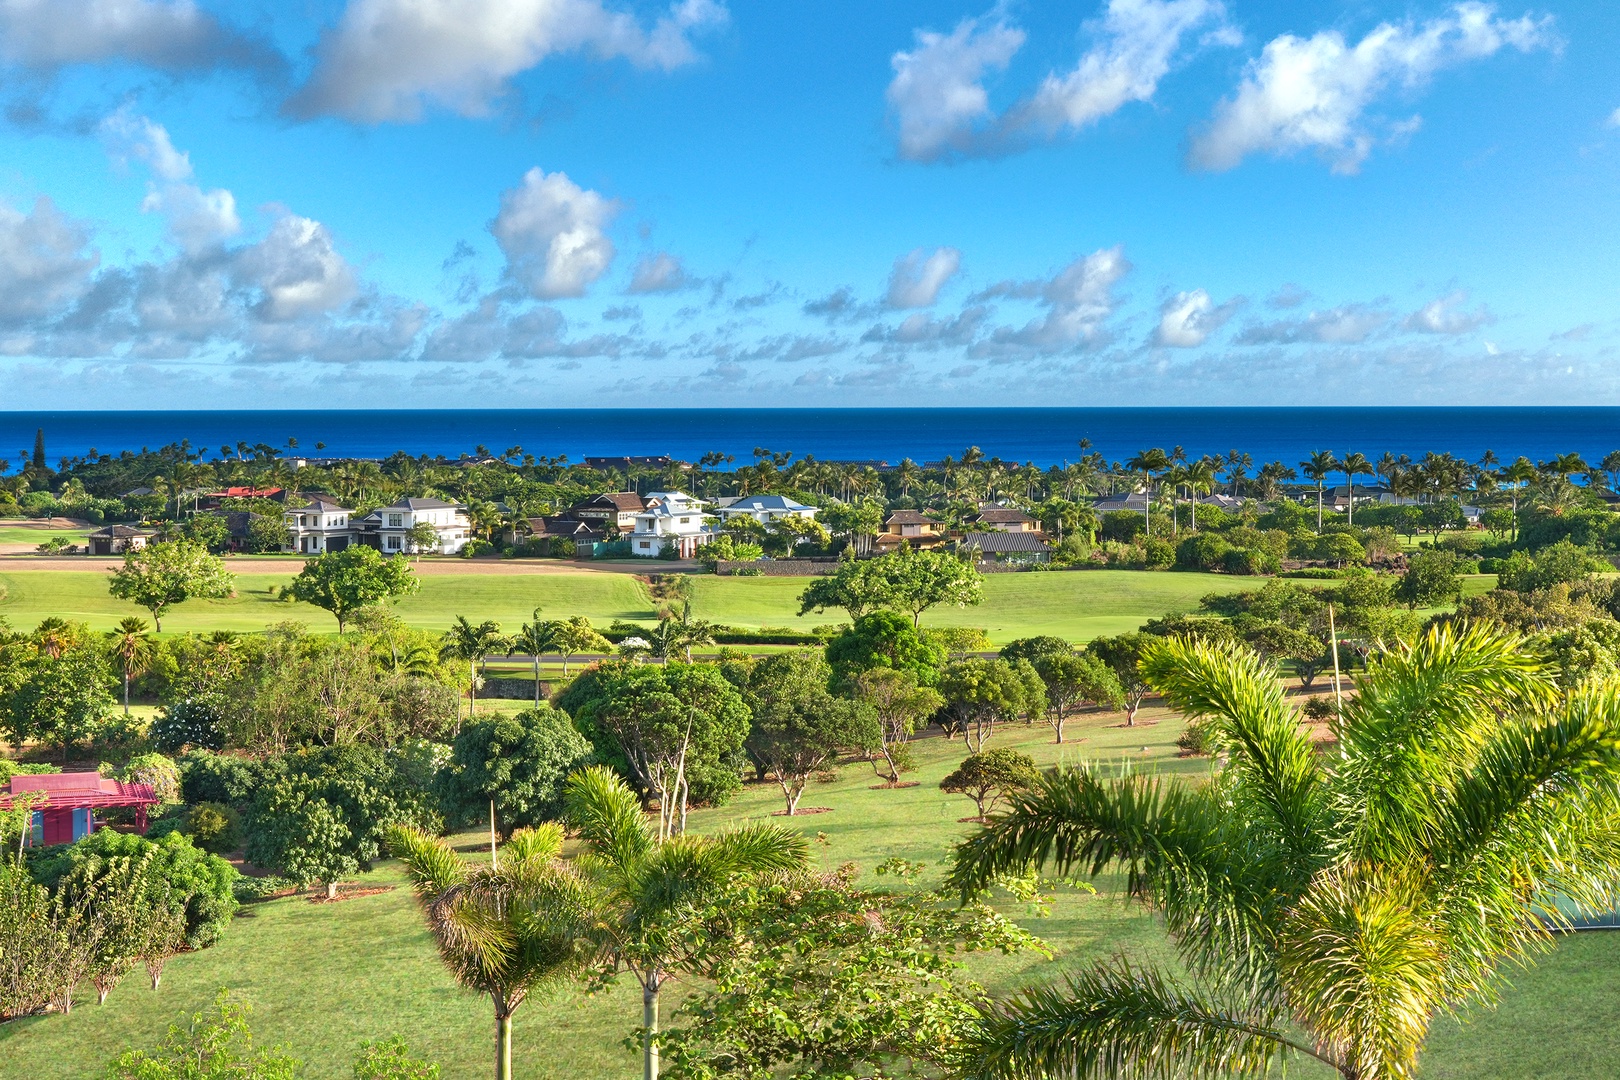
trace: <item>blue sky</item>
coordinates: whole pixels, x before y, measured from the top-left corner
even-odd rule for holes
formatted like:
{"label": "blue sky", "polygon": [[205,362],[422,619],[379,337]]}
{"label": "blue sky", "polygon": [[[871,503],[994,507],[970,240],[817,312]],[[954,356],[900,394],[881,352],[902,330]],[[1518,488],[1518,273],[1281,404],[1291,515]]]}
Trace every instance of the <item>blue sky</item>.
{"label": "blue sky", "polygon": [[781,405],[1620,404],[1620,6],[1583,0],[1548,5],[1137,0],[1077,3],[766,3],[743,0],[311,0],[293,5],[170,0],[0,0],[0,393],[12,408]]}

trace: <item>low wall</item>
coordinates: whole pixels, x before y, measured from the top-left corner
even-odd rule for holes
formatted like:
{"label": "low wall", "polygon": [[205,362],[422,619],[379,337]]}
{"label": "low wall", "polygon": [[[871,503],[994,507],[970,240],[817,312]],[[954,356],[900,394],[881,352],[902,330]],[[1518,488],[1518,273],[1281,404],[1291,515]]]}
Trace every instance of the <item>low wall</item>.
{"label": "low wall", "polygon": [[[486,678],[477,693],[483,698],[533,701],[535,685],[533,679],[499,678]],[[541,701],[549,699],[551,687],[550,683],[541,681]]]}
{"label": "low wall", "polygon": [[761,576],[804,576],[831,575],[837,572],[840,560],[835,558],[821,559],[786,559],[749,561],[717,560],[715,573],[722,576],[737,575],[740,570],[751,576],[757,574]]}

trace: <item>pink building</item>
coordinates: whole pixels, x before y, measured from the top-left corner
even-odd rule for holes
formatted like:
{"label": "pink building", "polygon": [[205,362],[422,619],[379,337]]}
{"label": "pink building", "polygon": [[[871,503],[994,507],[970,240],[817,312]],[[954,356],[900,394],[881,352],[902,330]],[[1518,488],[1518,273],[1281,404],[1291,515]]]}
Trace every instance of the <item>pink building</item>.
{"label": "pink building", "polygon": [[158,802],[152,786],[105,778],[94,772],[12,776],[8,791],[0,791],[0,808],[9,809],[15,796],[36,792],[45,794],[45,803],[36,805],[24,844],[34,847],[73,842],[90,835],[102,824],[95,819],[95,810],[113,807],[135,807],[137,831],[145,833],[147,809]]}

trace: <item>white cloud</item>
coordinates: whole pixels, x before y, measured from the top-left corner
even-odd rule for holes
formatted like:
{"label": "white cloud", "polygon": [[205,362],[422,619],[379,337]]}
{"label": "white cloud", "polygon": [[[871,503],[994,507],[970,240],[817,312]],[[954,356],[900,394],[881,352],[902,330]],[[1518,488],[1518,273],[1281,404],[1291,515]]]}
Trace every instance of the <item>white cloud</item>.
{"label": "white cloud", "polygon": [[1045,316],[1031,321],[1022,328],[1004,327],[995,330],[988,342],[975,347],[978,355],[1019,351],[1055,352],[1101,340],[1104,324],[1118,305],[1113,289],[1132,269],[1120,245],[1079,258],[1048,281],[1035,283],[1009,283],[986,290],[986,295],[1017,297],[1034,295],[1048,310]]}
{"label": "white cloud", "polygon": [[901,157],[925,161],[952,154],[991,154],[1005,152],[1032,137],[1051,138],[1063,131],[1083,128],[1131,103],[1150,100],[1173,65],[1185,37],[1202,26],[1211,26],[1206,42],[1235,45],[1235,32],[1225,25],[1225,10],[1220,0],[1109,0],[1102,17],[1090,26],[1095,41],[1069,73],[1050,73],[1032,95],[996,117],[982,82],[988,73],[1003,70],[1026,39],[1022,30],[1007,23],[999,7],[982,18],[965,20],[949,35],[916,30],[916,48],[893,56],[895,75],[888,89],[888,104],[898,120]]}
{"label": "white cloud", "polygon": [[935,159],[949,152],[965,150],[971,142],[974,126],[991,115],[987,93],[981,83],[987,72],[1003,70],[1025,41],[1025,32],[1006,23],[997,11],[980,19],[963,19],[949,35],[916,29],[914,49],[895,53],[890,60],[895,74],[885,95],[898,124],[900,155],[906,159],[923,161]]}
{"label": "white cloud", "polygon": [[1239,345],[1273,345],[1307,343],[1334,344],[1360,344],[1389,323],[1389,315],[1384,311],[1367,304],[1348,304],[1323,311],[1314,311],[1299,319],[1288,319],[1248,325],[1233,340]]}
{"label": "white cloud", "polygon": [[1610,115],[1607,120],[1608,126],[1613,127],[1620,128],[1620,108],[1616,108]]}
{"label": "white cloud", "polygon": [[930,253],[919,247],[896,261],[890,275],[886,300],[890,307],[902,309],[926,307],[934,304],[941,288],[960,268],[961,252],[953,247],[939,247]]}
{"label": "white cloud", "polygon": [[47,71],[71,65],[122,61],[172,71],[210,68],[223,65],[264,68],[281,66],[281,58],[265,45],[225,27],[193,0],[0,0],[0,57],[10,64]]}
{"label": "white cloud", "polygon": [[561,172],[547,174],[537,167],[526,172],[522,185],[502,193],[499,213],[489,226],[507,258],[507,274],[539,299],[579,296],[610,267],[616,248],[603,230],[619,212],[619,204],[591,190],[582,189]]}
{"label": "white cloud", "polygon": [[701,285],[703,281],[688,274],[680,258],[664,252],[646,254],[636,263],[628,291],[633,294],[664,293],[683,291]]}
{"label": "white cloud", "polygon": [[361,123],[420,120],[428,106],[438,106],[467,117],[487,116],[516,75],[559,53],[585,52],[601,58],[623,57],[638,66],[669,71],[699,58],[690,40],[693,33],[725,23],[729,13],[718,0],[677,0],[647,29],[633,13],[609,10],[601,0],[351,0],[338,25],[321,37],[314,75],[287,106],[295,115],[336,115]]}
{"label": "white cloud", "polygon": [[1160,321],[1152,337],[1152,343],[1159,346],[1178,348],[1193,348],[1202,345],[1210,335],[1224,325],[1242,304],[1241,298],[1235,298],[1220,306],[1215,305],[1207,291],[1202,288],[1186,292],[1181,292],[1167,299],[1161,307]]}
{"label": "white cloud", "polygon": [[[1313,147],[1331,159],[1335,173],[1355,173],[1378,140],[1376,125],[1363,116],[1377,98],[1394,88],[1417,90],[1441,69],[1492,55],[1507,46],[1523,51],[1558,45],[1547,18],[1498,19],[1491,4],[1468,2],[1455,5],[1448,14],[1424,23],[1382,23],[1351,47],[1337,30],[1322,31],[1307,39],[1285,34],[1267,43],[1260,58],[1250,61],[1237,92],[1218,106],[1211,123],[1192,143],[1189,160],[1198,167],[1215,171],[1233,168],[1252,152],[1286,154]],[[1415,118],[1390,129],[1397,136],[1411,132]]]}
{"label": "white cloud", "polygon": [[354,296],[358,287],[353,270],[336,250],[329,232],[322,223],[290,213],[279,216],[265,239],[238,252],[235,259],[238,276],[262,293],[261,310],[266,319],[278,321],[327,312],[336,309]]}
{"label": "white cloud", "polygon": [[1432,301],[1407,317],[1403,324],[1406,329],[1414,332],[1455,336],[1465,334],[1495,321],[1494,317],[1484,306],[1472,311],[1461,310],[1467,299],[1467,294],[1459,291]]}
{"label": "white cloud", "polygon": [[40,198],[29,212],[22,213],[0,202],[0,325],[14,325],[54,313],[84,294],[100,258],[94,251],[87,252],[89,230],[63,216],[48,198]]}
{"label": "white cloud", "polygon": [[191,181],[193,173],[189,155],[176,149],[165,127],[122,109],[107,118],[99,128],[110,153],[118,162],[140,161],[148,167],[155,178],[142,205],[143,211],[163,213],[173,238],[185,250],[195,252],[211,248],[240,232],[241,226],[233,194],[227,189],[204,190]]}

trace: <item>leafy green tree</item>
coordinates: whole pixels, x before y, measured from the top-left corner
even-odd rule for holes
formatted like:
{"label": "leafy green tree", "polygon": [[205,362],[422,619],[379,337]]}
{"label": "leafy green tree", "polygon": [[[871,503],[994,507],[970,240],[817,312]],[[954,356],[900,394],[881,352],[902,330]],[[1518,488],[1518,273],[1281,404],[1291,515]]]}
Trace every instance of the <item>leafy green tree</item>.
{"label": "leafy green tree", "polygon": [[1119,635],[1094,638],[1086,647],[1086,652],[1100,660],[1113,672],[1123,692],[1128,726],[1133,726],[1140,706],[1151,690],[1140,670],[1139,662],[1145,650],[1156,638],[1139,632],[1128,632]]}
{"label": "leafy green tree", "polygon": [[1016,639],[998,651],[1001,658],[1010,662],[1023,659],[1035,662],[1040,656],[1072,654],[1075,650],[1073,645],[1065,639],[1053,636],[1037,636],[1028,638]]}
{"label": "leafy green tree", "polygon": [[250,553],[259,554],[278,553],[293,546],[293,536],[280,515],[252,513],[247,520],[245,550]]}
{"label": "leafy green tree", "polygon": [[800,594],[800,615],[832,608],[844,608],[854,620],[873,610],[887,608],[910,614],[915,628],[922,612],[941,604],[968,606],[982,602],[983,577],[974,567],[946,553],[914,550],[908,546],[871,560],[844,560],[835,575],[817,578]]}
{"label": "leafy green tree", "polygon": [[569,774],[591,759],[591,747],[565,713],[543,705],[511,716],[496,716],[467,724],[455,739],[450,767],[440,773],[439,785],[446,818],[462,828],[479,823],[490,813],[492,802],[496,828],[508,837],[517,829],[536,826],[556,818],[561,813],[563,784]]}
{"label": "leafy green tree", "polygon": [[970,754],[958,768],[941,780],[940,789],[948,793],[965,795],[973,800],[977,808],[977,820],[983,822],[1002,800],[1034,784],[1039,775],[1032,757],[1022,752],[1010,749],[993,749]]}
{"label": "leafy green tree", "polygon": [[838,685],[849,686],[861,673],[880,668],[910,672],[919,684],[930,685],[937,681],[939,671],[947,660],[946,650],[920,633],[909,619],[893,611],[880,610],[862,615],[847,629],[827,643],[826,656]]}
{"label": "leafy green tree", "polygon": [[420,584],[404,555],[384,557],[377,549],[358,543],[336,552],[326,552],[309,559],[287,589],[294,599],[327,610],[336,617],[340,634],[345,631],[348,620],[361,610],[418,591]]}
{"label": "leafy green tree", "polygon": [[944,706],[944,697],[931,687],[919,685],[916,676],[910,671],[879,667],[861,673],[855,678],[853,687],[856,698],[871,708],[877,719],[879,742],[875,747],[874,768],[881,764],[887,769],[878,768],[879,776],[892,786],[899,784],[901,773],[915,768],[907,743],[919,725],[924,723]]}
{"label": "leafy green tree", "polygon": [[1114,709],[1122,708],[1125,700],[1124,691],[1112,669],[1094,655],[1077,653],[1071,650],[1037,655],[1031,662],[1045,689],[1047,723],[1053,728],[1057,743],[1063,743],[1064,727],[1069,710],[1086,703]]}
{"label": "leafy green tree", "polygon": [[604,913],[597,925],[598,941],[613,970],[628,970],[643,988],[644,1080],[656,1080],[659,1074],[659,1009],[661,988],[671,976],[688,967],[707,935],[701,932],[702,917],[742,883],[760,874],[800,870],[808,864],[808,845],[802,833],[770,825],[753,825],[716,835],[685,834],[660,841],[647,822],[635,793],[610,769],[595,767],[575,774],[568,782],[568,820],[587,845],[587,853],[577,863],[595,887]]}
{"label": "leafy green tree", "polygon": [[1613,839],[1620,824],[1620,700],[1607,687],[1578,691],[1562,699],[1547,668],[1510,633],[1439,628],[1374,658],[1339,714],[1335,750],[1325,756],[1311,743],[1271,667],[1252,655],[1174,639],[1154,644],[1142,661],[1149,679],[1172,706],[1205,727],[1226,764],[1209,785],[1144,775],[1112,777],[1086,767],[1045,777],[959,849],[948,881],[966,897],[1005,872],[1049,865],[1059,873],[1128,870],[1130,892],[1164,918],[1189,978],[1121,959],[1093,962],[1058,986],[1033,989],[990,1007],[967,1035],[961,1070],[970,1076],[1106,1076],[1147,1061],[1168,1074],[1209,1078],[1266,1072],[1296,1056],[1313,1057],[1347,1079],[1414,1076],[1433,1016],[1494,999],[1504,969],[1526,965],[1568,919],[1610,910],[1620,853]]}
{"label": "leafy green tree", "polygon": [[592,627],[585,616],[573,616],[553,624],[552,634],[553,650],[562,657],[563,665],[563,676],[567,678],[570,657],[582,653],[608,653],[612,651],[612,643]]}
{"label": "leafy green tree", "polygon": [[950,663],[941,674],[938,688],[946,701],[942,715],[949,723],[947,735],[962,734],[970,750],[976,753],[983,750],[992,736],[997,722],[1010,722],[1021,716],[1035,717],[1046,709],[1045,687],[1030,661],[1020,659],[1013,661],[971,657]]}
{"label": "leafy green tree", "polygon": [[1432,550],[1413,553],[1408,559],[1407,569],[1396,589],[1396,596],[1411,608],[1437,606],[1444,603],[1455,602],[1461,598],[1462,580],[1457,556],[1447,551]]}
{"label": "leafy green tree", "polygon": [[39,655],[19,668],[16,684],[5,699],[5,727],[15,742],[32,740],[59,747],[65,764],[74,746],[90,740],[112,714],[116,703],[109,686],[113,679],[104,656],[97,648],[81,645],[70,648],[54,658],[47,653]]}
{"label": "leafy green tree", "polygon": [[781,787],[787,815],[794,815],[808,780],[846,749],[872,750],[882,744],[876,715],[868,705],[833,696],[828,687],[832,672],[821,653],[803,651],[776,655],[755,662],[747,669],[742,688],[743,696],[754,717],[745,747],[758,768]]}
{"label": "leafy green tree", "polygon": [[228,550],[231,537],[228,523],[221,515],[213,513],[204,513],[195,515],[186,521],[181,528],[182,535],[206,548],[211,554],[221,554]]}
{"label": "leafy green tree", "polygon": [[131,602],[150,611],[157,630],[161,633],[161,617],[165,611],[190,599],[220,599],[232,594],[235,580],[218,556],[211,555],[203,545],[190,540],[171,540],[150,544],[139,550],[125,553],[124,566],[109,576],[109,592],[113,597]]}
{"label": "leafy green tree", "polygon": [[404,1039],[396,1035],[387,1040],[371,1041],[362,1044],[362,1050],[354,1065],[354,1080],[439,1080],[441,1070],[437,1064],[413,1057]]}
{"label": "leafy green tree", "polygon": [[252,1007],[222,989],[215,1000],[212,1010],[194,1014],[188,1025],[174,1024],[157,1051],[127,1050],[107,1068],[107,1080],[300,1080],[303,1074],[301,1061],[280,1052],[255,1048],[248,1020]]}
{"label": "leafy green tree", "polygon": [[1595,571],[1612,569],[1609,564],[1597,558],[1589,551],[1564,539],[1533,554],[1514,551],[1498,570],[1498,588],[1527,592],[1550,588],[1559,584],[1572,584],[1588,580]]}
{"label": "leafy green tree", "polygon": [[592,955],[588,935],[598,912],[594,899],[580,876],[559,859],[564,834],[556,825],[518,832],[489,864],[472,864],[455,853],[445,841],[404,826],[389,833],[389,850],[404,862],[441,957],[452,977],[465,988],[488,995],[493,1003],[496,1026],[495,1080],[511,1080],[511,1035],[514,1014],[531,992],[581,972]]}

